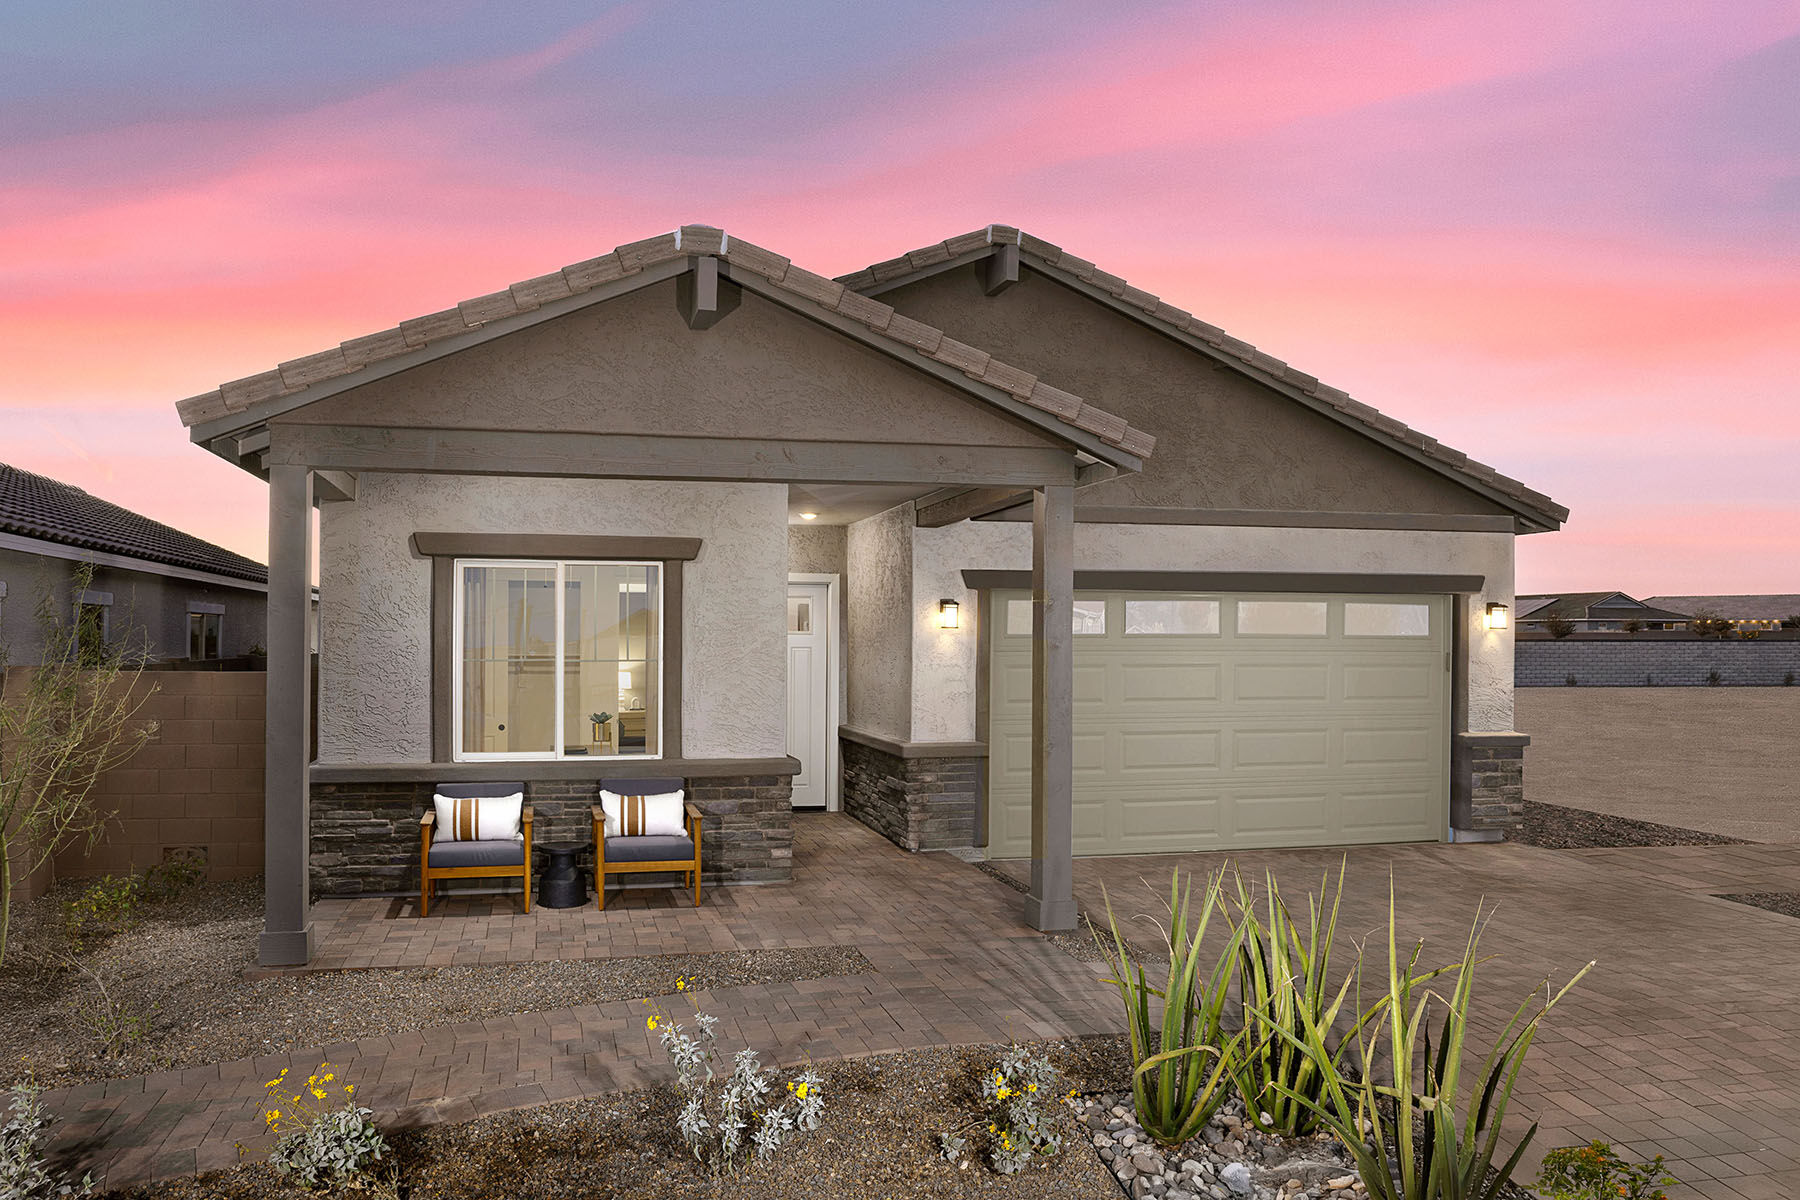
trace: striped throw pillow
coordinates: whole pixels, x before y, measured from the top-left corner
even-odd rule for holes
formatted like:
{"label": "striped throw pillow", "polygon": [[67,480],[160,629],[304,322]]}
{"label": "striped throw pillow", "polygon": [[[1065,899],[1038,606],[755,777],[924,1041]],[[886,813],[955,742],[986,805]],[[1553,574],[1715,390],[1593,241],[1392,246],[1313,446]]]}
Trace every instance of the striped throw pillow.
{"label": "striped throw pillow", "polygon": [[684,791],[647,795],[620,795],[602,788],[601,799],[604,819],[603,834],[607,837],[630,836],[683,836],[686,832],[684,821]]}
{"label": "striped throw pillow", "polygon": [[505,796],[460,798],[434,794],[436,825],[434,840],[469,841],[522,840],[523,793],[515,793]]}

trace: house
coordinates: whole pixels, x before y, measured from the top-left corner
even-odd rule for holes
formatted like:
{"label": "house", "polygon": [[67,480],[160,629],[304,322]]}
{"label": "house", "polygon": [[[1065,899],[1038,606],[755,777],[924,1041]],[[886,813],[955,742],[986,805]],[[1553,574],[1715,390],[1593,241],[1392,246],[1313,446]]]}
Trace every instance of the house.
{"label": "house", "polygon": [[[1512,590],[1514,537],[1557,529],[1568,513],[1553,501],[1051,244],[996,224],[831,280],[713,227],[686,226],[227,384],[177,406],[193,441],[270,481],[266,963],[307,960],[312,894],[408,889],[420,815],[437,780],[525,780],[543,839],[578,835],[599,779],[645,773],[681,776],[706,816],[705,863],[715,882],[788,878],[794,807],[840,808],[910,849],[977,845],[1033,863],[1024,916],[1040,929],[1072,926],[1072,854],[1498,837],[1518,817],[1524,737],[1512,730]],[[319,509],[318,759],[308,761],[307,583],[314,506]]]}
{"label": "house", "polygon": [[[80,488],[0,463],[0,644],[10,665],[35,665],[42,653],[41,602],[46,599],[100,637],[143,649],[152,660],[205,662],[243,656],[263,643],[267,569],[250,559],[96,497]],[[75,573],[82,563],[93,567],[89,586],[79,595],[70,594]]]}
{"label": "house", "polygon": [[1638,630],[1684,630],[1691,612],[1652,601],[1639,601],[1618,590],[1595,592],[1523,595],[1518,598],[1515,623],[1521,631],[1544,631],[1549,621],[1556,618],[1567,620],[1577,632],[1626,632]]}
{"label": "house", "polygon": [[1733,622],[1740,631],[1766,631],[1784,627],[1784,622],[1800,618],[1800,594],[1766,594],[1762,595],[1676,595],[1651,597],[1647,602],[1686,613],[1711,612]]}

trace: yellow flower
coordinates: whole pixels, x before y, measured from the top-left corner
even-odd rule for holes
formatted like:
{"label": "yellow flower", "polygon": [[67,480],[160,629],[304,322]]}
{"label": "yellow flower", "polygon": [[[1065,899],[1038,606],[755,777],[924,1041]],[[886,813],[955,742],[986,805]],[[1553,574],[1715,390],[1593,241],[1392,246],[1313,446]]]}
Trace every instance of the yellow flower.
{"label": "yellow flower", "polygon": [[280,1110],[270,1110],[266,1115],[266,1122],[272,1126],[281,1116]]}
{"label": "yellow flower", "polygon": [[334,1081],[335,1077],[335,1073],[327,1073],[322,1076],[322,1080],[326,1082]]}
{"label": "yellow flower", "polygon": [[795,1084],[791,1081],[786,1084],[786,1090],[791,1093],[795,1091]]}
{"label": "yellow flower", "polygon": [[685,991],[687,986],[687,980],[684,978],[678,978],[676,982],[677,991]]}
{"label": "yellow flower", "polygon": [[804,1099],[808,1093],[809,1085],[802,1081],[794,1090],[796,1095],[800,1098]]}
{"label": "yellow flower", "polygon": [[264,1085],[266,1089],[272,1089],[279,1085],[279,1083],[282,1081],[278,1078],[269,1081]]}
{"label": "yellow flower", "polygon": [[647,1018],[646,1024],[646,1028],[653,1031],[657,1029],[659,1023],[657,1017],[653,1015]]}
{"label": "yellow flower", "polygon": [[318,1079],[316,1075],[311,1075],[308,1079],[309,1086],[316,1086]]}
{"label": "yellow flower", "polygon": [[347,1095],[354,1095],[354,1085],[350,1085],[346,1084],[344,1090]]}
{"label": "yellow flower", "polygon": [[1013,1090],[1005,1087],[1000,1087],[997,1091],[997,1098],[1001,1100],[1005,1100],[1013,1094]]}
{"label": "yellow flower", "polygon": [[993,1123],[988,1124],[988,1130],[991,1134],[997,1132],[997,1126]]}
{"label": "yellow flower", "polygon": [[1037,1085],[1034,1083],[1028,1083],[1026,1090],[1031,1093],[1035,1093],[1037,1090]]}
{"label": "yellow flower", "polygon": [[324,1099],[327,1094],[325,1090],[321,1088],[313,1088],[311,1091],[315,1098]]}

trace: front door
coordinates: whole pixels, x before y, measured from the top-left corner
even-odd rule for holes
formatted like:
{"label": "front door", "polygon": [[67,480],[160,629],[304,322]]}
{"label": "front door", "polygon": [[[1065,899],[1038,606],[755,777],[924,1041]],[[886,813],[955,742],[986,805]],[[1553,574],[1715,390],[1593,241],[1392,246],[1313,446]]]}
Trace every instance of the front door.
{"label": "front door", "polygon": [[835,695],[831,670],[832,620],[829,583],[790,581],[787,606],[788,664],[787,753],[802,764],[792,783],[792,803],[795,808],[825,809],[833,807],[832,750],[835,739]]}

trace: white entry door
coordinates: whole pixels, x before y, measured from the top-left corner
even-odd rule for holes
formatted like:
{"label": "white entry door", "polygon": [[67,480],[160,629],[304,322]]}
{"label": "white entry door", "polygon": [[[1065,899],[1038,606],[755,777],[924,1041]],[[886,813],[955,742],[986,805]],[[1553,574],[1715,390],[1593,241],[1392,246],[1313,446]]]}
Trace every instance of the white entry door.
{"label": "white entry door", "polygon": [[802,768],[792,781],[792,803],[795,808],[835,809],[836,697],[834,663],[834,615],[830,579],[815,581],[790,580],[787,605],[788,661],[787,743],[789,755],[799,760]]}

